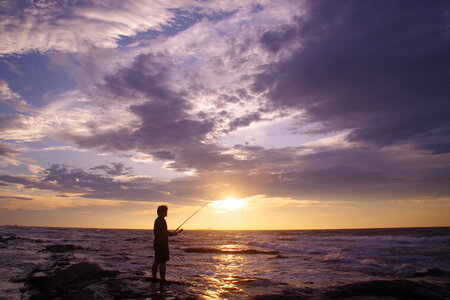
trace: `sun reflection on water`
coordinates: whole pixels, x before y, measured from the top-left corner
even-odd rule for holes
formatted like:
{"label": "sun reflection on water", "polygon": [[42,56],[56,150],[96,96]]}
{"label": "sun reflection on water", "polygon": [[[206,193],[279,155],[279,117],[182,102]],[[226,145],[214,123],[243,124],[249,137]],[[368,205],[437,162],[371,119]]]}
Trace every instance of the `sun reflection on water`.
{"label": "sun reflection on water", "polygon": [[[214,275],[204,277],[208,282],[209,289],[206,293],[206,297],[214,299],[220,299],[235,298],[237,293],[238,294],[244,290],[237,285],[243,279],[239,275],[241,274],[246,262],[245,255],[229,254],[221,254],[211,257],[214,261],[215,270]],[[220,250],[237,250],[241,248],[236,245],[222,245]]]}

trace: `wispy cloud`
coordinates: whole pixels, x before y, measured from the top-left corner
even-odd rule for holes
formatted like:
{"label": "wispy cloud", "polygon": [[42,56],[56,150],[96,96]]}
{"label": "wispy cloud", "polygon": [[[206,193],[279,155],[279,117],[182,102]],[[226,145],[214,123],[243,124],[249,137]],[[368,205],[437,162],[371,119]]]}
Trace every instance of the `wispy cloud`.
{"label": "wispy cloud", "polygon": [[168,24],[174,17],[174,11],[170,8],[182,8],[190,4],[183,1],[172,1],[169,6],[165,2],[145,1],[124,1],[110,0],[99,3],[94,1],[89,1],[82,3],[51,1],[36,2],[32,1],[2,1],[2,19],[1,24],[3,41],[0,50],[1,54],[22,53],[30,51],[62,51],[73,52],[84,51],[92,47],[116,47],[121,36],[132,36],[138,33],[152,29],[160,30],[162,25]]}
{"label": "wispy cloud", "polygon": [[[82,3],[10,1],[3,2],[1,54],[20,57],[31,51],[48,57],[52,67],[70,75],[78,85],[68,90],[55,89],[46,93],[40,101],[29,102],[5,80],[0,80],[0,99],[8,110],[0,115],[0,155],[6,163],[17,168],[0,176],[3,186],[74,195],[78,198],[117,201],[160,202],[191,204],[200,199],[210,199],[217,195],[233,194],[269,206],[281,203],[291,206],[326,205],[332,202],[446,198],[450,192],[448,93],[449,72],[448,3],[444,1],[425,2],[421,1],[257,1],[202,1],[180,1],[170,2],[109,0],[101,3],[87,1]],[[55,150],[66,151],[87,151],[92,149],[121,158],[125,162],[96,165],[91,161],[82,168],[72,161],[66,165],[51,162],[43,169],[26,155]],[[126,164],[126,159],[139,164],[159,163],[162,168],[178,173],[178,178],[154,178],[150,172],[138,175]],[[277,125],[289,121],[289,128],[279,129],[289,141],[287,148],[271,140],[267,127]],[[236,133],[243,135],[242,142],[222,141]],[[58,141],[57,145],[35,146],[34,142],[43,142],[50,139]],[[18,76],[25,71],[6,64],[10,73]],[[267,136],[265,143],[251,137],[256,131]],[[34,174],[23,174],[22,165],[32,166]],[[299,138],[300,134],[314,136],[307,142]]]}

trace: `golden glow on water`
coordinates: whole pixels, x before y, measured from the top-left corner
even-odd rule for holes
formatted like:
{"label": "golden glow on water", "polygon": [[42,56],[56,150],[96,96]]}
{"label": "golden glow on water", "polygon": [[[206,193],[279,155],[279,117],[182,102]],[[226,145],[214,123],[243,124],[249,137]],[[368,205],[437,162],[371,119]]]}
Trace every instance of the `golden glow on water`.
{"label": "golden glow on water", "polygon": [[[238,275],[242,273],[243,268],[246,263],[246,259],[245,255],[227,254],[222,254],[211,257],[215,262],[215,270],[214,275],[204,277],[208,282],[208,286],[213,287],[213,288],[205,292],[207,298],[218,299],[227,299],[228,296],[232,296],[236,297],[236,293],[243,292],[243,289],[237,285],[243,279]],[[243,248],[232,244],[219,246],[221,250],[240,250]]]}

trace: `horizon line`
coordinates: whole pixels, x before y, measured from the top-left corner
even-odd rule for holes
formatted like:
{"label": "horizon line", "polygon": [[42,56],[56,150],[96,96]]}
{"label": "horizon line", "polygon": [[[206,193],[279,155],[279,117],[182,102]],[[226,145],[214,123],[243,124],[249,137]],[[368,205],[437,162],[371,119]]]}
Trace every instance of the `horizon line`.
{"label": "horizon line", "polygon": [[[450,225],[446,225],[442,226],[411,226],[389,227],[360,227],[338,228],[334,228],[296,229],[220,229],[204,228],[186,229],[182,229],[185,231],[308,231],[331,230],[346,230],[381,229],[410,229],[433,228],[450,228]],[[0,225],[0,227],[9,227],[18,228],[22,227],[33,228],[50,228],[73,229],[93,229],[122,230],[154,230],[151,228],[124,228],[102,227],[91,227],[51,226],[27,225],[7,224],[3,224],[5,225]],[[173,228],[168,230],[174,230]]]}

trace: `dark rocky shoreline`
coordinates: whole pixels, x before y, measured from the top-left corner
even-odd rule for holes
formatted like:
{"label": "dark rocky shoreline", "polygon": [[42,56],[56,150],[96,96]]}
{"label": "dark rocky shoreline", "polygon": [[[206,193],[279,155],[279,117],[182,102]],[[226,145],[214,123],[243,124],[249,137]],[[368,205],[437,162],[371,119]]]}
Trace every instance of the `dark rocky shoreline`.
{"label": "dark rocky shoreline", "polygon": [[289,289],[284,290],[282,293],[269,295],[260,295],[250,298],[256,300],[270,300],[293,299],[306,300],[321,299],[325,300],[330,299],[336,299],[361,300],[365,299],[408,300],[445,300],[450,299],[450,285],[448,282],[439,284],[426,282],[422,280],[418,281],[409,279],[393,279],[389,280],[376,280],[359,282],[320,289],[315,290],[311,288]]}
{"label": "dark rocky shoreline", "polygon": [[[148,299],[198,299],[195,295],[190,294],[185,284],[173,282],[163,283],[151,283],[150,279],[142,274],[122,274],[117,271],[106,270],[93,263],[81,262],[63,268],[57,267],[44,270],[38,269],[29,274],[25,282],[25,286],[30,292],[30,300],[57,299]],[[391,280],[376,280],[342,285],[326,288],[313,289],[309,287],[293,289],[289,288],[278,294],[254,296],[250,299],[258,300],[281,299],[378,299],[425,300],[441,300],[450,299],[450,283],[435,284],[423,280],[405,279],[393,279]]]}
{"label": "dark rocky shoreline", "polygon": [[[79,300],[90,299],[198,299],[197,295],[189,291],[189,284],[178,282],[154,282],[143,272],[128,273],[105,269],[93,262],[72,262],[73,252],[84,248],[68,244],[54,244],[46,247],[40,251],[49,252],[54,263],[48,267],[35,269],[24,279],[11,279],[17,282],[24,282],[23,292],[29,295],[29,300],[60,299],[75,299]],[[362,281],[348,284],[316,288],[307,287],[301,288],[292,288],[285,284],[287,288],[280,293],[251,296],[250,299],[258,300],[281,299],[387,299],[414,300],[441,300],[450,299],[450,274],[442,269],[434,268],[423,272],[416,272],[409,277],[381,280]],[[231,295],[226,298],[239,299],[239,295]],[[269,281],[264,284],[273,284]]]}
{"label": "dark rocky shoreline", "polygon": [[186,288],[186,284],[174,282],[154,282],[143,272],[120,272],[116,270],[108,270],[93,262],[83,261],[74,261],[74,251],[87,249],[70,244],[55,244],[47,246],[38,252],[50,252],[49,260],[53,262],[47,266],[35,268],[24,278],[11,278],[9,282],[23,282],[24,286],[21,290],[23,298],[27,298],[31,300],[66,299],[72,300],[105,299],[195,299],[196,297],[190,296]]}

